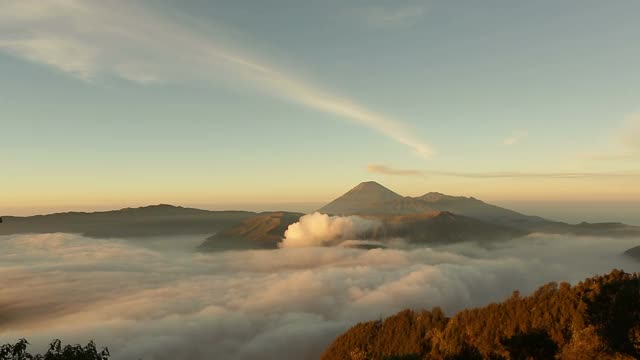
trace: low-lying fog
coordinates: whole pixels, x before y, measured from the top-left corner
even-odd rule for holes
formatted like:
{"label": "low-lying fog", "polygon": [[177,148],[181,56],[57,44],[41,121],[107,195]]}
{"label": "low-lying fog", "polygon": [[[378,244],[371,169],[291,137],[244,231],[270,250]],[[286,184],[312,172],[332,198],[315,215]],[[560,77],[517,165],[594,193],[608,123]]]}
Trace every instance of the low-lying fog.
{"label": "low-lying fog", "polygon": [[[640,264],[620,255],[626,249],[640,244],[640,240],[549,236],[529,236],[487,248],[470,243],[430,248],[361,250],[343,247],[297,247],[274,250],[238,251],[202,254],[191,251],[194,242],[184,238],[158,240],[146,248],[141,241],[97,240],[70,234],[18,235],[0,237],[0,340],[3,344],[26,336],[37,350],[43,350],[50,339],[59,338],[68,343],[84,343],[93,338],[99,346],[109,345],[113,359],[314,359],[339,334],[359,321],[378,319],[408,307],[417,309],[442,306],[448,315],[460,309],[503,299],[516,288],[527,294],[547,281],[564,280],[574,282],[597,273],[605,273],[615,267],[630,271],[640,271]],[[184,251],[177,251],[175,246],[159,246],[168,241],[184,245]]]}

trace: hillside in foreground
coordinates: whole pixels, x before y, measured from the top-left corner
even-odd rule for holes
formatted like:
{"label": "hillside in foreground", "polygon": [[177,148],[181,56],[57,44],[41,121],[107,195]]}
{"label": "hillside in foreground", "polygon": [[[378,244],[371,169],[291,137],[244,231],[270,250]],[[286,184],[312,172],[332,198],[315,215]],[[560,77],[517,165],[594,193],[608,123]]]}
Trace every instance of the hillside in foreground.
{"label": "hillside in foreground", "polygon": [[609,274],[587,279],[574,286],[567,283],[550,283],[541,287],[530,296],[522,297],[517,291],[504,302],[491,304],[484,307],[464,310],[449,318],[438,308],[420,311],[405,310],[386,319],[357,324],[335,340],[322,355],[321,360],[335,360],[450,359],[640,359],[640,274],[629,274],[615,269]]}

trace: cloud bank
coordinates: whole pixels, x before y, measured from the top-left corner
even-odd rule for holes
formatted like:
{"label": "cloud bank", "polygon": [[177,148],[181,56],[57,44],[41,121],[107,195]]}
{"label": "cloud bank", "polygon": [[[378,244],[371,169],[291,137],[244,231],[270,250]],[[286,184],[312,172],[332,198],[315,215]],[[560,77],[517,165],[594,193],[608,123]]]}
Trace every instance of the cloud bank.
{"label": "cloud bank", "polygon": [[194,27],[195,19],[179,20],[162,15],[148,2],[109,2],[93,0],[53,0],[44,2],[36,0],[6,0],[0,8],[0,51],[36,63],[45,65],[87,81],[96,81],[103,77],[114,77],[145,85],[157,83],[180,81],[217,81],[226,76],[235,84],[239,80],[247,86],[259,89],[273,95],[331,115],[337,116],[365,126],[411,149],[420,156],[432,155],[431,147],[415,137],[406,123],[375,111],[296,76],[234,46],[223,40]]}
{"label": "cloud bank", "polygon": [[335,245],[345,240],[349,240],[356,239],[357,236],[368,232],[381,226],[380,222],[356,216],[351,216],[343,217],[317,213],[308,214],[301,217],[299,222],[290,225],[285,232],[285,236],[280,245],[281,248],[288,248],[318,246]]}
{"label": "cloud bank", "polygon": [[356,322],[387,316],[407,307],[418,308],[441,306],[450,314],[459,309],[504,299],[516,288],[527,294],[543,283],[554,280],[576,281],[594,274],[607,272],[615,267],[630,271],[640,271],[638,264],[618,254],[639,243],[640,239],[617,239],[532,236],[485,249],[469,243],[435,248],[358,250],[340,247],[315,247],[206,254],[163,252],[118,241],[96,240],[68,234],[0,236],[0,277],[4,280],[0,296],[0,342],[9,342],[25,335],[37,349],[43,349],[49,340],[59,337],[66,342],[85,342],[93,338],[99,345],[109,345],[114,360],[152,359],[156,360],[241,359],[314,359],[338,335]]}

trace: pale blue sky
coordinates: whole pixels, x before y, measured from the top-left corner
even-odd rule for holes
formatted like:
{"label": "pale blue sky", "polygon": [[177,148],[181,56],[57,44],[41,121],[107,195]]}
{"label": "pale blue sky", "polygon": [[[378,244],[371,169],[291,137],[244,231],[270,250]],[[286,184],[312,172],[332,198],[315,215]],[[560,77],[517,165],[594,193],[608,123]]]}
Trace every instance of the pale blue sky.
{"label": "pale blue sky", "polygon": [[[84,208],[166,202],[185,204],[248,204],[288,202],[323,202],[363,180],[378,180],[407,195],[438,191],[502,200],[579,199],[615,201],[640,201],[639,162],[640,27],[637,22],[640,1],[563,1],[141,1],[135,9],[128,2],[7,0],[0,12],[0,149],[2,156],[0,212],[60,208]],[[367,171],[368,165],[383,165],[384,173]]]}

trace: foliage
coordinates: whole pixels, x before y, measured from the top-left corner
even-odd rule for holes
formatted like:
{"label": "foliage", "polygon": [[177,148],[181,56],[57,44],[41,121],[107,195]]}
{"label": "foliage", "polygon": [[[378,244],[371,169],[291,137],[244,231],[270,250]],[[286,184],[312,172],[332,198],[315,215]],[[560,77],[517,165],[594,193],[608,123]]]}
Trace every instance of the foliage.
{"label": "foliage", "polygon": [[517,291],[507,300],[480,308],[463,310],[450,318],[445,317],[439,307],[429,311],[417,311],[405,310],[384,320],[358,324],[335,340],[322,356],[322,360],[354,359],[365,360],[406,359],[412,358],[419,359],[503,359],[518,360],[541,359],[629,359],[640,358],[640,275],[614,270],[609,274],[590,278],[572,287],[567,283],[551,283],[544,285],[528,297],[521,297]]}
{"label": "foliage", "polygon": [[49,346],[48,351],[44,354],[37,354],[33,355],[26,351],[29,343],[26,339],[20,339],[14,344],[7,344],[0,346],[0,360],[109,360],[110,354],[107,348],[98,351],[93,341],[91,341],[84,347],[78,344],[74,345],[62,345],[60,340],[54,340]]}

